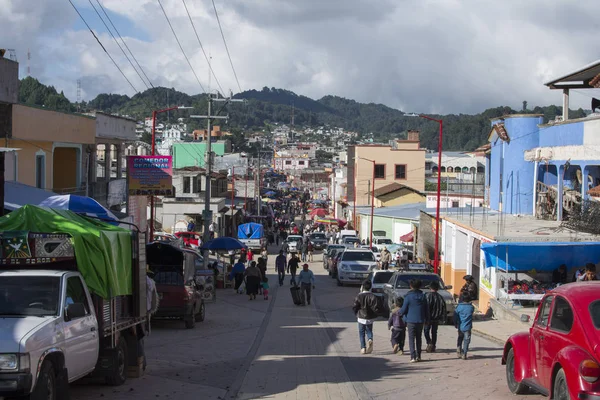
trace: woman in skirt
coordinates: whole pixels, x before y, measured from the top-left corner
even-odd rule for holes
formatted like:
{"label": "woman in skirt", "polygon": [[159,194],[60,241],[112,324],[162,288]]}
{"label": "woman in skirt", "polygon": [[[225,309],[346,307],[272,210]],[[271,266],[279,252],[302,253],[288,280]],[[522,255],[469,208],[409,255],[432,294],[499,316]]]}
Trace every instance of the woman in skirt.
{"label": "woman in skirt", "polygon": [[262,274],[260,270],[259,270],[255,261],[250,262],[250,266],[246,269],[245,273],[246,279],[246,292],[249,297],[249,301],[255,299],[257,294],[258,294],[262,279]]}

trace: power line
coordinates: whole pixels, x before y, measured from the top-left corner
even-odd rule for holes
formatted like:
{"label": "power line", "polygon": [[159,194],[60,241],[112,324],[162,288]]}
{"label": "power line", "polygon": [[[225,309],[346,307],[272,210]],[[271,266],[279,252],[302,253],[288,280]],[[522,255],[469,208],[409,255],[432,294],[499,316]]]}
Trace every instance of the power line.
{"label": "power line", "polygon": [[121,69],[113,58],[93,31],[87,22],[71,0],[68,0],[69,2],[75,10],[89,30],[103,50],[108,56],[116,67],[136,93],[138,92],[138,91]]}
{"label": "power line", "polygon": [[94,5],[91,0],[88,0],[90,4],[98,16],[113,39],[124,55],[129,63],[133,68],[136,73],[140,78],[145,86],[149,89],[148,85],[146,83],[135,67],[130,59],[123,49],[110,29]]}
{"label": "power line", "polygon": [[221,34],[224,44],[233,72],[238,88],[241,94],[242,90],[235,70],[229,50],[226,41],[219,17],[214,0],[212,0],[212,3]]}
{"label": "power line", "polygon": [[222,94],[225,95],[224,91],[213,69],[210,61],[205,51],[198,34],[190,14],[187,7],[185,0],[182,0],[185,9],[198,41],[203,54],[207,62],[211,72],[216,82],[220,89]]}
{"label": "power line", "polygon": [[179,46],[179,47],[183,54],[195,77],[202,90],[206,93],[206,91],[204,87],[201,83],[194,69],[191,64],[191,63],[184,50],[178,38],[174,29],[162,4],[160,0],[158,0],[158,2],[172,31]]}
{"label": "power line", "polygon": [[145,72],[132,52],[125,41],[107,13],[105,9],[101,3],[100,4],[100,0],[96,0],[98,4],[114,29],[117,34],[129,52],[136,63],[140,70],[146,78],[151,87],[154,88],[153,84],[152,83]]}

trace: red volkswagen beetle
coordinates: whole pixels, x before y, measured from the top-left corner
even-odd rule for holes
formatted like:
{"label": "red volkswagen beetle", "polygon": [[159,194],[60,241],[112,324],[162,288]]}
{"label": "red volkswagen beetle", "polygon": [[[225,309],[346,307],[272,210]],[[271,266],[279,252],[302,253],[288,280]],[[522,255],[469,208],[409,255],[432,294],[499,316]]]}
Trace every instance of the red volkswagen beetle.
{"label": "red volkswagen beetle", "polygon": [[554,399],[562,400],[575,399],[600,399],[600,282],[582,282],[563,285],[548,293],[543,299],[538,309],[535,320],[529,331],[515,334],[508,339],[504,347],[502,362],[506,367],[506,376],[509,389],[516,394],[526,393],[530,388]]}

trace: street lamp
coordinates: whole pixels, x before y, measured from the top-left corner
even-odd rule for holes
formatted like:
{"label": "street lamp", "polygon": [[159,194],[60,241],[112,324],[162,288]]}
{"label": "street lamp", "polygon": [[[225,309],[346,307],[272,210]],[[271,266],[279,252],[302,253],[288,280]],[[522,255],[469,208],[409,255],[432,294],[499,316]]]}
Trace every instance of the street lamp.
{"label": "street lamp", "polygon": [[435,245],[434,250],[434,270],[436,274],[440,274],[439,261],[439,236],[440,214],[441,183],[441,174],[442,154],[443,132],[443,120],[439,119],[435,119],[425,115],[419,115],[419,117],[433,121],[439,123],[439,132],[438,155],[438,171],[437,190],[436,213]]}
{"label": "street lamp", "polygon": [[[155,136],[156,122],[157,114],[179,109],[191,109],[194,107],[178,106],[172,107],[160,110],[154,110],[152,113],[152,126],[151,149],[151,155],[154,156],[155,154]],[[153,241],[154,229],[154,195],[151,195],[150,209],[150,241]]]}
{"label": "street lamp", "polygon": [[[373,239],[373,231],[374,209],[374,194],[375,188],[374,190],[375,182],[375,165],[376,161],[374,160],[367,159],[362,157],[357,157],[360,159],[374,163],[373,164],[372,180],[371,195],[371,207],[370,228],[370,237],[369,246],[372,247]],[[355,187],[355,191],[356,193],[356,189]]]}

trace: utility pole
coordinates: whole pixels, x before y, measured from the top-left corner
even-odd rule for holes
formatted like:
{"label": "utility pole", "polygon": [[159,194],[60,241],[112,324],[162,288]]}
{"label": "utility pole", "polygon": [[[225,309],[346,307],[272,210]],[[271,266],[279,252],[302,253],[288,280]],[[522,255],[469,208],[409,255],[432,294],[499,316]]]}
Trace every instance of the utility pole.
{"label": "utility pole", "polygon": [[[206,177],[205,184],[205,206],[203,214],[204,227],[203,238],[203,243],[210,241],[209,231],[209,227],[212,221],[212,213],[210,209],[211,188],[212,172],[212,161],[213,163],[212,151],[211,124],[213,119],[228,119],[228,116],[212,115],[212,102],[240,102],[244,100],[236,100],[229,98],[213,98],[211,93],[208,93],[208,111],[207,115],[190,115],[190,118],[207,119],[207,138],[205,164]],[[208,253],[205,249],[203,256],[204,256],[204,267],[208,267]]]}

